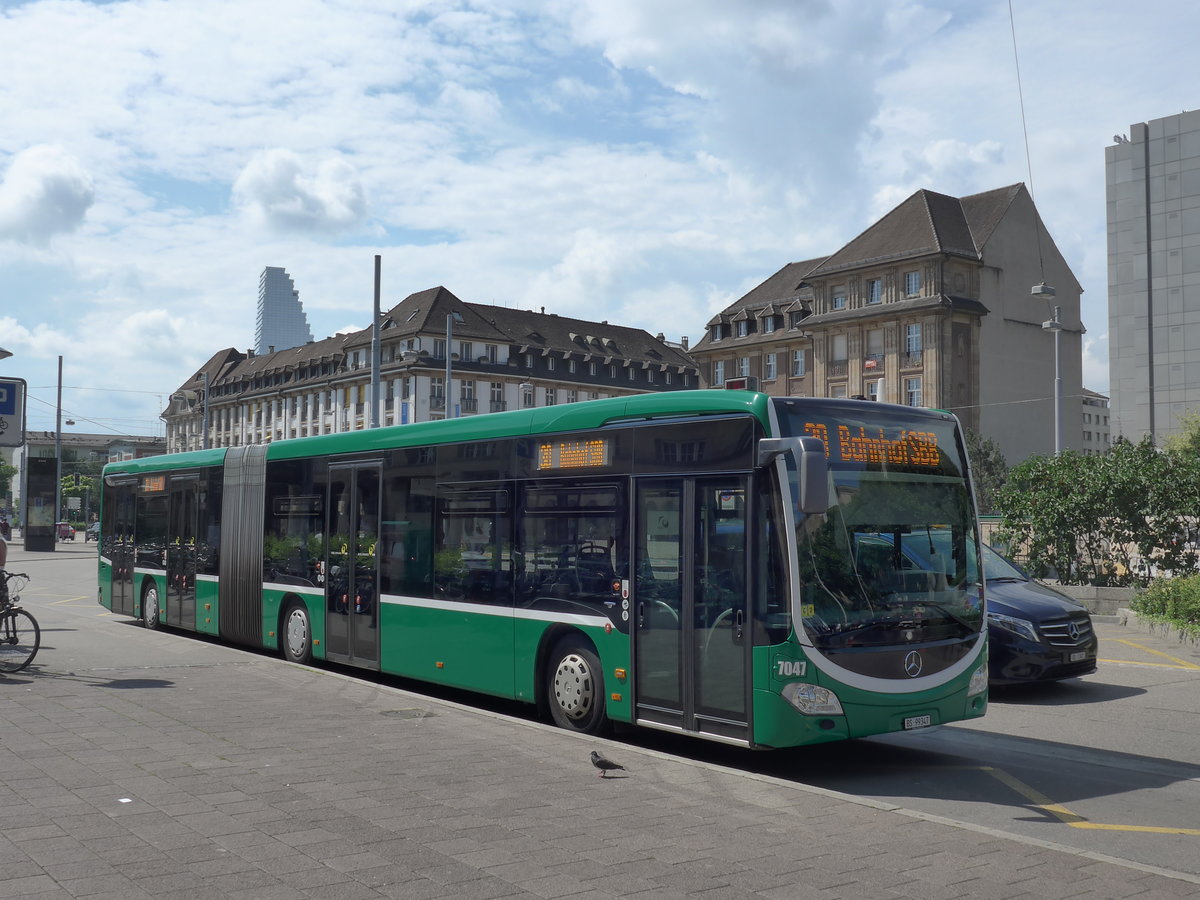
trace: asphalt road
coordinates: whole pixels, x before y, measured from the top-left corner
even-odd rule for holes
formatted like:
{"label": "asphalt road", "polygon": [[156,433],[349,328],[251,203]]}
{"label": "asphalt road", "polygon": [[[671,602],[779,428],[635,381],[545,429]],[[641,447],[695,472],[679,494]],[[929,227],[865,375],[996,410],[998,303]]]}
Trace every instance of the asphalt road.
{"label": "asphalt road", "polygon": [[[993,691],[988,717],[927,732],[770,753],[750,753],[643,731],[624,733],[622,739],[640,746],[794,780],[860,797],[869,797],[935,815],[1200,877],[1200,648],[1135,624],[1097,623],[1101,643],[1099,672],[1062,684]],[[232,684],[249,653],[190,636],[170,633],[149,634],[126,618],[111,616],[95,602],[95,545],[63,544],[55,554],[13,554],[9,569],[27,570],[34,579],[24,598],[43,625],[42,647],[35,665],[42,673],[103,680],[107,668],[127,669],[134,658],[146,676],[125,689],[154,689],[156,667],[227,665]],[[519,718],[530,716],[526,707],[480,699],[469,701]]]}

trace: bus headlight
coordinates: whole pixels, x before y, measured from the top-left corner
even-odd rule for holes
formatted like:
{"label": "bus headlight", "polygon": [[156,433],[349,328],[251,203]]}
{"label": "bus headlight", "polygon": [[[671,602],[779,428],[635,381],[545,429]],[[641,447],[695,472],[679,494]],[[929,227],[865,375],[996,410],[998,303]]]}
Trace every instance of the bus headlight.
{"label": "bus headlight", "polygon": [[985,692],[988,687],[988,666],[985,664],[975,670],[971,676],[968,688],[968,696],[973,696]]}
{"label": "bus headlight", "polygon": [[793,682],[784,686],[781,693],[784,698],[794,707],[804,715],[843,715],[843,709],[839,699],[833,692],[820,686],[799,682]]}

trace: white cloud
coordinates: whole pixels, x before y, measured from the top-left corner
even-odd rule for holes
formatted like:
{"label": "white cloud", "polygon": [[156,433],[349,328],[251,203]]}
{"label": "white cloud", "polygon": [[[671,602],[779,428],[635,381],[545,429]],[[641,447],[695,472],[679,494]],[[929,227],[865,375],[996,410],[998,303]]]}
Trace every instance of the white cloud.
{"label": "white cloud", "polygon": [[335,158],[323,160],[312,174],[305,174],[300,156],[288,150],[276,148],[260,152],[247,165],[233,184],[233,194],[252,219],[282,231],[315,232],[336,232],[350,229],[362,223],[367,213],[365,191],[353,167],[345,159]]}
{"label": "white cloud", "polygon": [[42,246],[55,235],[74,231],[83,221],[95,198],[95,189],[91,178],[78,161],[61,147],[42,144],[23,150],[14,156],[0,183],[0,237]]}

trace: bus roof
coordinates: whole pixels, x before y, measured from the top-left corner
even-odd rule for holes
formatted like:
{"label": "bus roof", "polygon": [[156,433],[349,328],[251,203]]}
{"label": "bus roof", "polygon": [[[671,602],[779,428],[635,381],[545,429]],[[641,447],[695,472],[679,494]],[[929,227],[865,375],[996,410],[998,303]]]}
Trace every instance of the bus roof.
{"label": "bus roof", "polygon": [[[411,446],[432,445],[462,441],[594,429],[617,422],[706,415],[749,414],[768,424],[768,395],[756,392],[723,390],[683,390],[595,400],[507,412],[492,413],[452,419],[274,441],[268,445],[267,460],[293,459],[326,454],[335,455]],[[223,463],[227,447],[114,462],[105,467],[105,475],[216,466]]]}

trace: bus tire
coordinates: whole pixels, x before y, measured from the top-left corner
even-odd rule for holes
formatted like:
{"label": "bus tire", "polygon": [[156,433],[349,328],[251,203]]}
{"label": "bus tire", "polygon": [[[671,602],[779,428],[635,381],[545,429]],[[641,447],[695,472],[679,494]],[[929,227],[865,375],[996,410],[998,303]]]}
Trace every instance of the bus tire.
{"label": "bus tire", "polygon": [[159,594],[157,585],[151,580],[143,590],[142,599],[142,618],[144,627],[151,630],[157,630],[161,623],[161,611],[159,601]]}
{"label": "bus tire", "polygon": [[553,720],[557,726],[574,732],[593,735],[606,732],[610,724],[606,714],[603,676],[599,659],[587,642],[577,637],[566,637],[558,642],[549,656],[546,677],[546,697]]}
{"label": "bus tire", "polygon": [[281,638],[280,644],[283,656],[288,661],[300,664],[309,664],[312,659],[312,628],[307,608],[300,601],[292,600],[284,611],[280,632]]}

